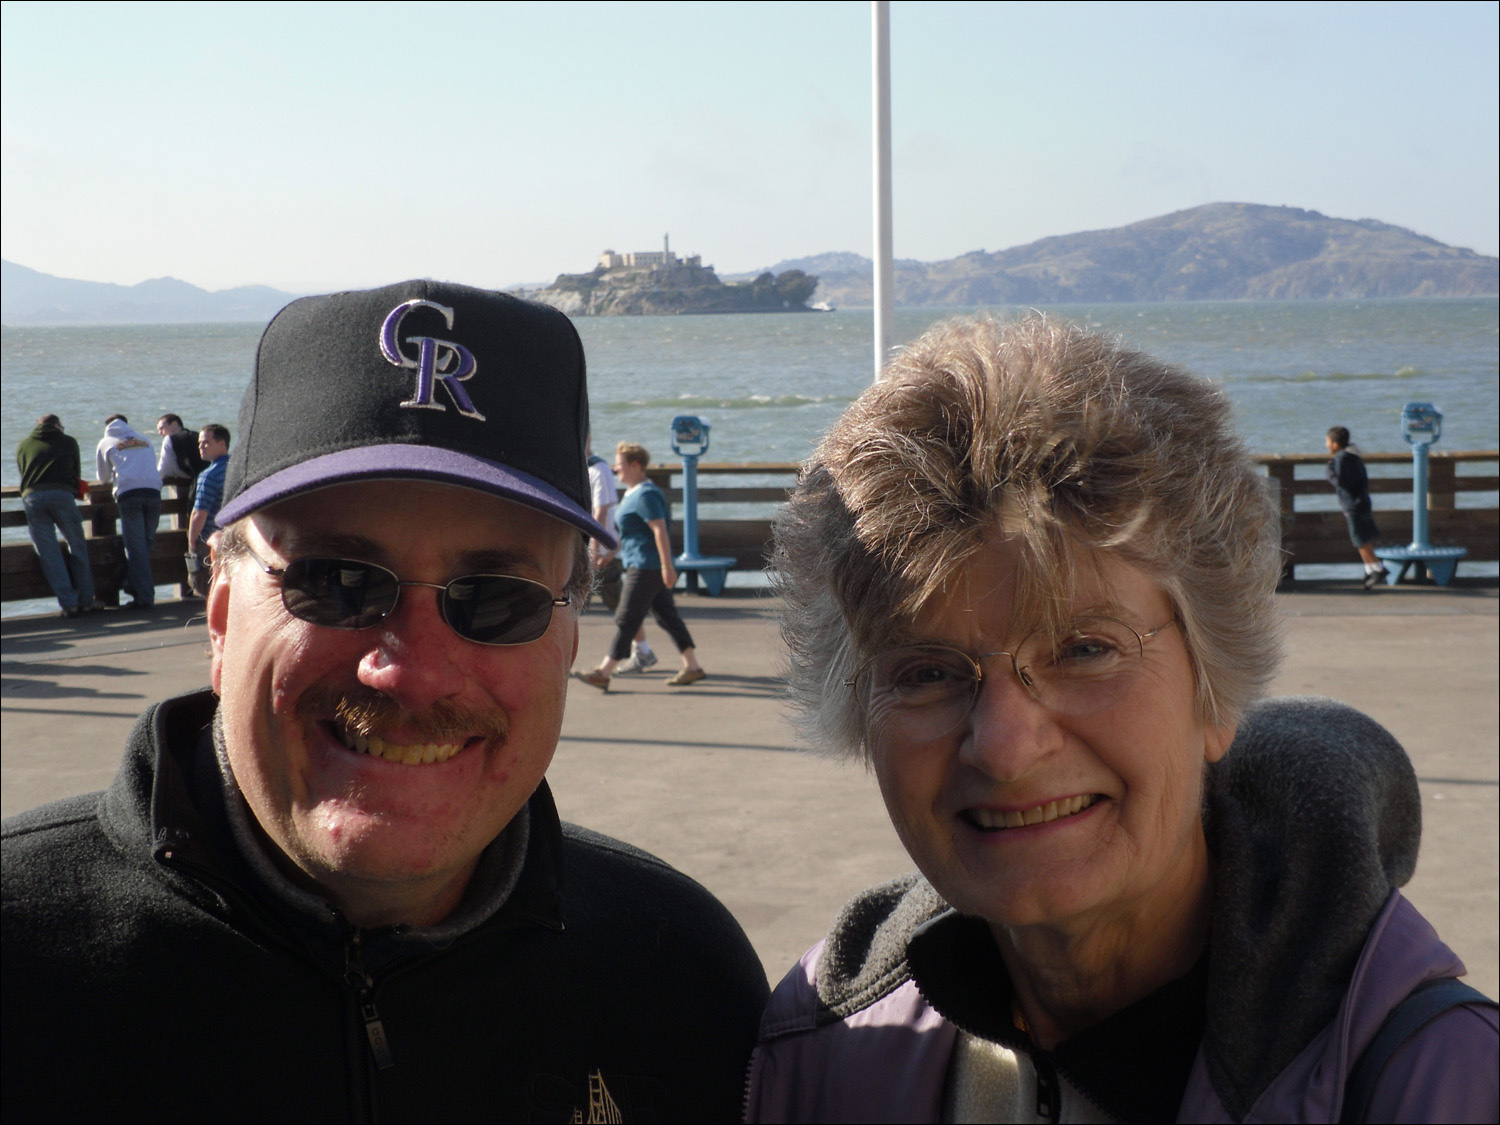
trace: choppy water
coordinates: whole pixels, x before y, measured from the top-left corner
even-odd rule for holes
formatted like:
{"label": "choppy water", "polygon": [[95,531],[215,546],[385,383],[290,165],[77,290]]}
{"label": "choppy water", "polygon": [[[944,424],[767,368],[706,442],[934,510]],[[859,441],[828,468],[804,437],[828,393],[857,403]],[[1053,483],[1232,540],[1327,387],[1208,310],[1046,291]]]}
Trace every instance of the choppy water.
{"label": "choppy water", "polygon": [[[1221,382],[1237,406],[1238,421],[1252,449],[1262,452],[1317,452],[1329,425],[1346,424],[1364,451],[1403,450],[1397,423],[1404,402],[1427,399],[1445,410],[1443,450],[1500,448],[1500,300],[1487,299],[1311,302],[1214,302],[1058,306],[1048,312],[1123,336],[1129,343]],[[618,440],[641,441],[661,460],[670,457],[666,431],[674,413],[701,413],[713,422],[709,461],[799,461],[871,377],[872,313],[858,310],[830,314],[603,318],[577,321],[588,354],[595,446],[606,451]],[[148,434],[161,413],[174,410],[193,426],[216,420],[233,426],[260,332],[258,324],[3,328],[3,442],[11,451],[43,412],[56,412],[89,456],[108,413],[122,412]],[[905,309],[896,314],[897,342],[913,339],[939,318],[973,310]],[[14,458],[5,458],[3,482],[18,483]],[[1025,309],[995,309],[1000,318],[1019,316]]]}

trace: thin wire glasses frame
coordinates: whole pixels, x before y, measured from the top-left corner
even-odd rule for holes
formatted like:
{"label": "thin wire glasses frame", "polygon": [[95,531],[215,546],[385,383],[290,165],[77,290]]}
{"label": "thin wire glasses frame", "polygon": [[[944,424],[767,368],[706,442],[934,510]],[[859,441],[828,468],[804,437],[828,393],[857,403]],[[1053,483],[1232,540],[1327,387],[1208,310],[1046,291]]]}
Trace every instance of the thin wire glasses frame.
{"label": "thin wire glasses frame", "polygon": [[1013,674],[1032,698],[1053,712],[1078,716],[1095,713],[1115,704],[1128,690],[1142,664],[1145,644],[1181,621],[1176,616],[1144,633],[1112,617],[1090,616],[1077,619],[1058,637],[1043,628],[1030,634],[1011,650],[998,650],[975,655],[947,644],[902,645],[874,655],[863,663],[845,686],[854,690],[873,723],[900,722],[910,733],[923,737],[940,737],[967,721],[985,680],[983,661],[999,656],[1009,657]]}
{"label": "thin wire glasses frame", "polygon": [[504,574],[474,574],[459,576],[444,584],[400,579],[390,568],[361,560],[319,556],[297,559],[280,568],[268,564],[247,542],[243,547],[265,573],[279,582],[283,607],[295,618],[329,628],[354,631],[372,627],[395,613],[403,586],[437,590],[439,609],[446,624],[463,639],[486,646],[506,647],[529,643],[542,637],[550,626],[553,609],[572,604],[568,597],[556,597],[548,586],[528,578]]}

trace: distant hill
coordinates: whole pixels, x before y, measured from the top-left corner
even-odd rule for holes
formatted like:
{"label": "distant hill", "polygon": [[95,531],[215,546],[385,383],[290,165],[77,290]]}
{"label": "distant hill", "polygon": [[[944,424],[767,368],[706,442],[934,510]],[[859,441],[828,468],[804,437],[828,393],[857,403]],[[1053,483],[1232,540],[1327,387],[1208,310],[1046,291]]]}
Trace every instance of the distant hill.
{"label": "distant hill", "polygon": [[179,323],[265,321],[297,295],[261,286],[247,286],[211,292],[171,277],[153,279],[130,286],[55,277],[8,261],[0,261],[0,321],[7,325],[133,323]]}
{"label": "distant hill", "polygon": [[[852,273],[869,272],[872,268],[870,259],[851,252],[829,252],[801,258],[784,260],[763,270],[723,275],[724,282],[750,281],[764,272],[776,274],[795,269],[810,275],[822,276],[826,274],[842,275]],[[901,260],[898,264],[922,266],[921,262],[914,260]]]}
{"label": "distant hill", "polygon": [[[974,251],[953,259],[927,263],[900,259],[895,264],[896,304],[910,306],[1038,305],[1073,302],[1188,300],[1489,296],[1500,293],[1500,259],[1447,245],[1405,229],[1371,219],[1342,220],[1298,208],[1216,202],[1117,228],[1055,237],[996,252]],[[869,258],[837,252],[777,264],[769,269],[800,268],[821,278],[815,299],[847,308],[873,304],[873,272]]]}

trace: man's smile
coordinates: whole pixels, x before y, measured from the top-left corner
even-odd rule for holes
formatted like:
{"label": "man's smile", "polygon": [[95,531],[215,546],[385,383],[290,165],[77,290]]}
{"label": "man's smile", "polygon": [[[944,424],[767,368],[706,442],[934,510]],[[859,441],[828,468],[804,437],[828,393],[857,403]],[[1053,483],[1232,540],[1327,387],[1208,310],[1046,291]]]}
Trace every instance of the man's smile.
{"label": "man's smile", "polygon": [[436,742],[432,741],[404,743],[389,741],[377,735],[366,735],[339,724],[329,724],[333,734],[350,750],[406,765],[440,764],[449,760],[473,740]]}
{"label": "man's smile", "polygon": [[443,764],[470,746],[503,743],[510,727],[504,713],[463,707],[445,700],[436,700],[420,714],[405,713],[395,701],[379,693],[356,689],[345,693],[311,691],[299,701],[298,711],[315,722],[317,726],[347,750],[408,766]]}

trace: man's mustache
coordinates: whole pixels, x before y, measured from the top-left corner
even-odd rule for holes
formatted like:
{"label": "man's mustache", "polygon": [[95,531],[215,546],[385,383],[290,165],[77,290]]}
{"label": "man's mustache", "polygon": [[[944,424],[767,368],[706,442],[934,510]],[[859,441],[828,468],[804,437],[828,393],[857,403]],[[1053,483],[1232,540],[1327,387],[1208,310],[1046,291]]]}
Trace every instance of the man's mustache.
{"label": "man's mustache", "polygon": [[439,743],[478,737],[492,741],[503,741],[508,733],[508,718],[502,710],[481,710],[461,706],[446,700],[437,700],[420,713],[405,710],[388,696],[373,690],[342,691],[327,689],[305,693],[296,707],[300,715],[315,718],[332,712],[346,729],[366,737],[379,735],[384,730],[397,727],[416,741]]}

